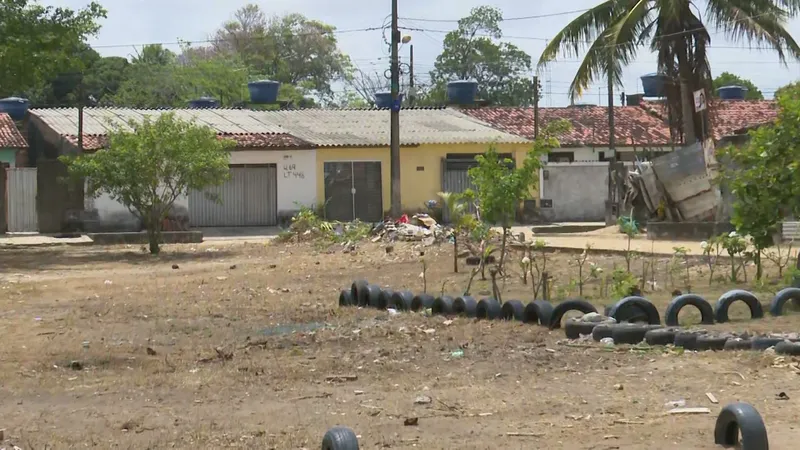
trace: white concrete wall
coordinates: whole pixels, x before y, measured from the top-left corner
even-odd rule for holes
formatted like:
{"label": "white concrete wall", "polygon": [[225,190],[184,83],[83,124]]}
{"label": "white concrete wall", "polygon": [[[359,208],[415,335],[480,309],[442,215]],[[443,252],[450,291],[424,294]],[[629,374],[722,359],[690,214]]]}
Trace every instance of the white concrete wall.
{"label": "white concrete wall", "polygon": [[299,205],[311,207],[317,206],[316,150],[237,150],[231,152],[230,164],[277,164],[277,206],[279,216],[290,215],[299,209]]}
{"label": "white concrete wall", "polygon": [[[592,162],[599,161],[599,153],[604,151],[606,159],[613,156],[613,152],[607,147],[563,147],[552,150],[556,152],[574,152],[574,162]],[[625,146],[627,147],[618,147],[617,151],[621,153],[634,153],[634,147]],[[667,152],[673,149],[669,147],[648,147],[648,150],[655,151],[662,151]],[[642,147],[636,147],[636,151],[640,153],[645,149]]]}
{"label": "white concrete wall", "polygon": [[[84,201],[84,208],[85,212],[84,223],[88,231],[138,231],[139,221],[122,203],[118,202],[105,192],[101,192],[99,196],[94,198],[87,195]],[[177,214],[188,214],[188,196],[179,196],[173,204],[173,210]]]}

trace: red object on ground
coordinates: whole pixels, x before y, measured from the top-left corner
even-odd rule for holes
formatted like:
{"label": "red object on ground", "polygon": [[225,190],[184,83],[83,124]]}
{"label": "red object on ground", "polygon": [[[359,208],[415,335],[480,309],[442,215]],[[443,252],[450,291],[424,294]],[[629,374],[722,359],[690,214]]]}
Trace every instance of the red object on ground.
{"label": "red object on ground", "polygon": [[409,219],[407,215],[405,214],[404,214],[398,219],[398,223],[409,223]]}

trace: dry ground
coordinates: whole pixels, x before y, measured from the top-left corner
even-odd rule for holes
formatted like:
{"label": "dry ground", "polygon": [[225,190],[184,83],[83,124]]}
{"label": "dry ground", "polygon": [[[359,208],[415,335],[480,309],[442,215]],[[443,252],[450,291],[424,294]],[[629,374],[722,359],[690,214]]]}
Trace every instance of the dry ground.
{"label": "dry ground", "polygon": [[[419,248],[400,243],[390,255],[378,244],[366,244],[351,254],[304,245],[216,244],[169,246],[157,259],[141,253],[138,248],[73,248],[0,250],[0,399],[0,429],[6,429],[0,448],[15,444],[25,450],[51,448],[223,448],[283,449],[318,448],[325,429],[338,424],[350,426],[361,436],[362,448],[423,449],[713,449],[713,424],[720,406],[737,399],[755,404],[767,422],[773,449],[791,449],[800,435],[798,375],[772,357],[754,353],[702,353],[571,347],[563,344],[563,333],[523,324],[457,319],[447,326],[442,317],[337,308],[337,293],[357,277],[392,287],[421,291]],[[466,274],[452,274],[451,246],[426,247],[428,291],[457,293],[465,286]],[[714,328],[762,331],[800,331],[798,315],[738,322]],[[687,417],[665,416],[665,402],[684,399],[688,406],[710,406],[711,415]],[[694,290],[713,300],[732,285],[709,284],[701,267],[692,269]],[[553,255],[550,272],[562,286],[577,275],[567,255]],[[659,291],[645,293],[663,310],[673,288],[663,270],[658,275]],[[531,299],[530,288],[516,279],[507,280],[505,298]],[[620,257],[596,255],[590,258],[608,271],[624,262]],[[599,308],[612,301],[598,298],[597,283],[587,286],[586,295]],[[353,375],[355,380],[329,381],[332,375]],[[488,283],[476,282],[472,292],[488,291]],[[415,405],[415,397],[430,396],[431,404]],[[721,405],[710,404],[704,393],[714,393]],[[418,426],[403,426],[404,419],[418,417]],[[746,308],[737,306],[733,317],[744,317]],[[791,400],[776,401],[778,392],[786,392]],[[758,292],[765,304],[772,294]],[[463,348],[462,359],[450,355]],[[532,436],[508,436],[509,431]]]}

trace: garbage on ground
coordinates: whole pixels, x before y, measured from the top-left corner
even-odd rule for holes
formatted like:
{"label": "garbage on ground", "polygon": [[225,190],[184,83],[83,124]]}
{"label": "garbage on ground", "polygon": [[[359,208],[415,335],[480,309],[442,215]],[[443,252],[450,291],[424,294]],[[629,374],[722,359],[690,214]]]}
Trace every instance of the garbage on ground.
{"label": "garbage on ground", "polygon": [[436,240],[443,241],[447,238],[443,227],[438,224],[435,219],[424,213],[417,213],[410,218],[405,213],[398,220],[388,219],[373,228],[373,233],[377,236],[372,241],[377,241],[381,238],[392,241],[396,240],[413,241],[424,241],[428,245],[433,244]]}

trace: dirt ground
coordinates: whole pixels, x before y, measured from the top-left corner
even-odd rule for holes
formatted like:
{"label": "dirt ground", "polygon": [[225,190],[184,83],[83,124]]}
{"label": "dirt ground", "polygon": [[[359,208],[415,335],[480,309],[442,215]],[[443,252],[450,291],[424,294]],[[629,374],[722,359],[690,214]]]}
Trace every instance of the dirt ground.
{"label": "dirt ground", "polygon": [[[427,317],[423,314],[338,308],[338,292],[356,278],[399,289],[422,290],[420,247],[400,243],[388,255],[381,244],[366,244],[347,254],[338,246],[325,249],[305,244],[236,243],[168,246],[159,258],[143,254],[138,247],[98,248],[0,249],[0,399],[0,448],[119,448],[123,449],[210,448],[294,449],[319,448],[324,431],[334,425],[348,425],[359,434],[362,449],[713,449],[713,425],[722,405],[739,400],[754,404],[766,420],[773,449],[795,449],[800,417],[798,376],[785,360],[754,352],[699,353],[664,350],[606,349],[592,343],[566,345],[562,331],[517,323]],[[428,292],[459,294],[466,284],[468,268],[462,264],[460,275],[452,272],[452,245],[425,247]],[[712,327],[719,330],[800,331],[798,315],[749,321],[743,304],[733,307],[734,323]],[[692,290],[712,301],[734,285],[708,282],[707,269],[691,268]],[[656,290],[644,292],[663,312],[673,289],[685,289],[680,278],[671,284],[665,268],[657,271]],[[576,255],[551,255],[550,273],[562,287],[578,274],[569,261]],[[711,410],[711,415],[669,416],[664,403],[678,400]],[[513,276],[506,281],[504,299],[532,300],[532,289]],[[599,297],[600,286],[592,281],[583,294],[600,309],[613,300]],[[609,271],[625,263],[621,257],[593,255],[589,259]],[[764,304],[782,284],[770,283],[756,291]],[[490,284],[477,280],[472,293],[486,297]],[[553,294],[575,296],[576,292],[563,288]],[[407,418],[418,418],[417,426],[403,426]],[[698,319],[695,313],[685,312],[687,324]],[[414,404],[419,396],[430,397],[430,403]],[[656,267],[666,267],[669,257],[661,257]],[[715,395],[720,404],[711,404],[705,394]],[[790,400],[775,399],[783,391]],[[451,356],[459,348],[464,357]]]}

